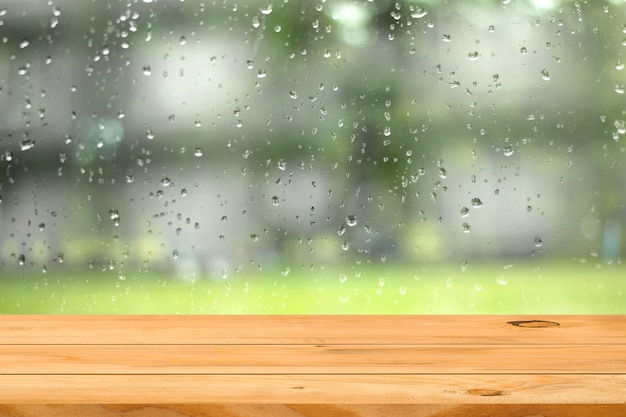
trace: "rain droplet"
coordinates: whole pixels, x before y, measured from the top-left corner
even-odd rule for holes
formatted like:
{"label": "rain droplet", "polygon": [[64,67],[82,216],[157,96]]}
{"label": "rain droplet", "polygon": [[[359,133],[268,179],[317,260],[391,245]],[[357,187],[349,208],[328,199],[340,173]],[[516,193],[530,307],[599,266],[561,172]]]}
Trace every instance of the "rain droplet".
{"label": "rain droplet", "polygon": [[32,149],[35,145],[35,141],[31,139],[27,139],[20,142],[20,150],[23,151],[27,151]]}
{"label": "rain droplet", "polygon": [[616,128],[618,133],[624,135],[622,134],[626,134],[626,123],[624,120],[618,119],[616,121],[615,119],[614,125]]}
{"label": "rain droplet", "polygon": [[447,178],[447,172],[445,168],[441,167],[438,170],[438,174],[440,178],[444,179]]}
{"label": "rain droplet", "polygon": [[273,196],[272,199],[272,203],[274,206],[278,206],[279,204],[279,197],[277,196]]}
{"label": "rain droplet", "polygon": [[168,187],[173,186],[173,184],[171,180],[166,176],[162,178],[160,182],[163,187]]}
{"label": "rain droplet", "polygon": [[541,70],[542,79],[548,81],[546,80],[550,80],[550,75],[547,69],[542,69],[544,70]]}
{"label": "rain droplet", "polygon": [[278,168],[282,171],[285,171],[286,169],[286,164],[285,160],[281,159],[280,158],[277,163]]}
{"label": "rain droplet", "polygon": [[618,94],[624,94],[625,91],[624,86],[625,85],[617,85],[614,87],[614,91]]}
{"label": "rain droplet", "polygon": [[151,67],[149,66],[144,66],[142,69],[144,75],[149,76],[151,75]]}
{"label": "rain droplet", "polygon": [[543,242],[541,238],[539,237],[535,237],[534,241],[534,245],[538,248],[542,246]]}
{"label": "rain droplet", "polygon": [[120,218],[119,213],[117,209],[110,209],[109,211],[109,215],[110,219],[114,222],[114,226],[119,226],[120,222]]}
{"label": "rain droplet", "polygon": [[452,40],[452,39],[451,35],[447,34],[445,34],[442,36],[442,40],[447,43],[451,42]]}
{"label": "rain droplet", "polygon": [[257,74],[257,78],[261,79],[266,77],[267,75],[265,70],[259,70]]}
{"label": "rain droplet", "polygon": [[513,155],[514,151],[512,146],[511,145],[507,145],[507,146],[503,148],[503,153],[505,156],[509,156]]}
{"label": "rain droplet", "polygon": [[259,240],[259,235],[255,233],[254,233],[250,235],[251,240],[256,242],[257,241]]}
{"label": "rain droplet", "polygon": [[424,9],[420,7],[416,7],[411,13],[411,17],[414,18],[418,19],[422,18],[428,14],[428,12]]}
{"label": "rain droplet", "polygon": [[265,15],[268,15],[272,13],[272,5],[270,4],[265,6],[260,9],[260,12]]}
{"label": "rain droplet", "polygon": [[620,59],[616,64],[615,68],[618,70],[623,70],[625,65],[624,66],[624,61]]}
{"label": "rain droplet", "polygon": [[480,56],[478,51],[472,51],[468,53],[468,58],[471,60],[477,60]]}
{"label": "rain droplet", "polygon": [[469,215],[470,209],[466,207],[462,207],[460,211],[460,213],[461,217],[465,218],[466,217]]}
{"label": "rain droplet", "polygon": [[198,157],[202,157],[203,155],[203,150],[200,148],[196,148],[194,152],[194,156]]}
{"label": "rain droplet", "polygon": [[470,225],[468,223],[464,222],[465,223],[462,223],[463,232],[465,233],[469,233],[470,231]]}
{"label": "rain droplet", "polygon": [[525,47],[521,47],[520,49],[520,53],[525,54],[528,52],[527,48]]}
{"label": "rain droplet", "polygon": [[354,215],[348,215],[346,218],[346,222],[348,226],[352,227],[357,225],[358,221],[357,217]]}
{"label": "rain droplet", "polygon": [[22,49],[28,47],[30,43],[29,42],[29,41],[25,39],[20,42],[19,47]]}
{"label": "rain droplet", "polygon": [[348,250],[350,246],[349,242],[345,241],[344,240],[341,244],[341,246],[342,250],[346,251]]}
{"label": "rain droplet", "polygon": [[21,253],[18,257],[18,263],[20,266],[24,266],[25,264],[25,256],[22,254]]}
{"label": "rain droplet", "polygon": [[471,201],[472,206],[476,208],[478,208],[482,206],[483,205],[482,201],[478,198],[472,198]]}
{"label": "rain droplet", "polygon": [[282,277],[283,276],[288,276],[291,271],[292,270],[288,267],[284,268],[281,272]]}
{"label": "rain droplet", "polygon": [[384,130],[383,132],[384,136],[390,136],[391,134],[391,128],[387,126],[383,128],[385,129]]}

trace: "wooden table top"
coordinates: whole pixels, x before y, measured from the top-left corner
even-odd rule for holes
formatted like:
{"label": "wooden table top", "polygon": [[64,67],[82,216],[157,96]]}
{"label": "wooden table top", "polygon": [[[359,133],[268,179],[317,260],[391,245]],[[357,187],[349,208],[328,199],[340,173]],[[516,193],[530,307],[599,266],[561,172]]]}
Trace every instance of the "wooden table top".
{"label": "wooden table top", "polygon": [[[170,411],[195,404],[211,404],[229,408],[230,415],[237,416],[236,407],[277,407],[271,415],[289,415],[297,404],[308,404],[309,414],[300,410],[298,415],[318,415],[319,407],[342,407],[357,416],[375,415],[376,405],[385,405],[388,416],[412,406],[411,416],[449,415],[460,406],[475,407],[493,407],[526,407],[542,405],[542,416],[548,417],[550,404],[604,407],[601,414],[626,416],[626,316],[613,316],[72,316],[0,315],[0,403],[16,416],[54,404],[96,405],[112,415],[122,415],[122,405],[147,404]],[[555,416],[568,415],[561,409]]]}

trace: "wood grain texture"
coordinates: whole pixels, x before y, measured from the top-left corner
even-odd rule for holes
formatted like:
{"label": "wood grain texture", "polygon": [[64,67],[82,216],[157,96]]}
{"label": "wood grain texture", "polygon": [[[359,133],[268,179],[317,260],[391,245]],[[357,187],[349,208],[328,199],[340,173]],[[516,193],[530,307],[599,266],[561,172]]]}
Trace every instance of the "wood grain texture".
{"label": "wood grain texture", "polygon": [[370,405],[332,404],[242,404],[232,405],[228,404],[144,405],[73,405],[0,405],[0,417],[39,417],[43,416],[60,417],[232,417],[447,417],[623,417],[626,410],[626,405],[554,405],[550,404],[476,405],[399,405],[380,404]]}
{"label": "wood grain texture", "polygon": [[[317,375],[245,375],[8,375],[0,377],[0,403],[31,403],[50,404],[54,403],[111,404],[216,403],[229,404],[246,403],[269,404],[275,403],[288,404],[306,403],[313,404],[470,404],[626,404],[626,376],[622,375],[452,375],[339,375],[335,374]],[[471,395],[472,390],[498,393],[498,395]]]}
{"label": "wood grain texture", "polygon": [[626,321],[623,316],[559,316],[539,317],[517,316],[0,316],[0,404],[150,404],[159,411],[178,413],[162,404],[219,404],[227,417],[242,415],[236,405],[273,405],[279,414],[293,411],[296,404],[318,405],[300,415],[369,415],[369,407],[345,414],[337,408],[382,404],[397,406],[422,405],[419,412],[449,413],[451,409],[428,409],[431,405],[578,404],[618,404],[626,417]]}
{"label": "wood grain texture", "polygon": [[483,374],[492,373],[523,374],[534,373],[589,374],[626,373],[626,345],[546,345],[541,347],[521,345],[270,345],[6,345],[0,346],[0,374],[42,375],[47,374],[213,374],[227,375],[232,374],[343,374]]}
{"label": "wood grain texture", "polygon": [[[621,316],[602,315],[592,316],[523,316],[498,315],[384,316],[351,315],[307,316],[174,316],[170,315],[124,316],[92,316],[0,315],[0,344],[256,344],[496,344],[605,344],[624,343],[626,332],[626,320]],[[525,328],[509,325],[509,321],[521,321],[534,319],[557,322],[561,326],[553,328]]]}

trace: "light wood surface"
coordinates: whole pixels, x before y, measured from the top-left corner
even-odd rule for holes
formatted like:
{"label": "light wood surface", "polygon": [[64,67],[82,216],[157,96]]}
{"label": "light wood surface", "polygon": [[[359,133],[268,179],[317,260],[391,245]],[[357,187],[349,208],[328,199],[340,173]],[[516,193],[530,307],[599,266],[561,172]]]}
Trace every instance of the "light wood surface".
{"label": "light wood surface", "polygon": [[381,416],[410,415],[414,417],[477,416],[563,417],[572,416],[626,416],[626,316],[167,316],[34,316],[0,316],[0,404],[0,416],[62,415],[187,416]]}
{"label": "light wood surface", "polygon": [[[626,323],[624,316],[601,315],[531,316],[489,315],[461,316],[455,315],[411,316],[378,315],[288,316],[257,315],[253,316],[195,316],[151,315],[111,316],[101,315],[53,316],[41,315],[0,315],[0,344],[169,344],[432,344],[598,344],[625,343]],[[559,323],[558,327],[534,329],[509,325],[513,321],[530,321],[537,320]]]}

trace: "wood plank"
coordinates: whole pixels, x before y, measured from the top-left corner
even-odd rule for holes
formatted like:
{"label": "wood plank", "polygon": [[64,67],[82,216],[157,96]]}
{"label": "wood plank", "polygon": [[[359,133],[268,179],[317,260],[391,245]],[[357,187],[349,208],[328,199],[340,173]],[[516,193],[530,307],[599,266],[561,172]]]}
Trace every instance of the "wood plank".
{"label": "wood plank", "polygon": [[[626,337],[626,320],[621,316],[602,315],[594,316],[417,316],[129,316],[80,316],[0,315],[0,344],[168,344],[387,344],[483,344],[487,343],[508,344],[600,344],[623,343]],[[558,327],[534,328],[514,326],[507,322],[538,320],[560,323]]]}
{"label": "wood plank", "polygon": [[330,417],[334,416],[357,417],[530,417],[624,417],[626,413],[626,405],[534,404],[499,405],[392,405],[386,404],[362,405],[340,404],[325,405],[313,404],[191,404],[179,405],[173,404],[153,405],[90,405],[74,404],[46,405],[30,404],[28,405],[0,405],[0,417],[31,417],[52,416],[75,417],[114,417],[118,416],[135,417]]}
{"label": "wood plank", "polygon": [[36,404],[183,404],[206,403],[235,404],[432,404],[626,404],[626,375],[160,375],[2,375],[0,379],[0,403],[11,404],[27,403]]}
{"label": "wood plank", "polygon": [[534,373],[589,374],[626,373],[626,345],[547,345],[543,346],[509,345],[130,345],[0,345],[0,374],[42,375],[47,374],[266,374],[476,374],[496,373],[505,374]]}

